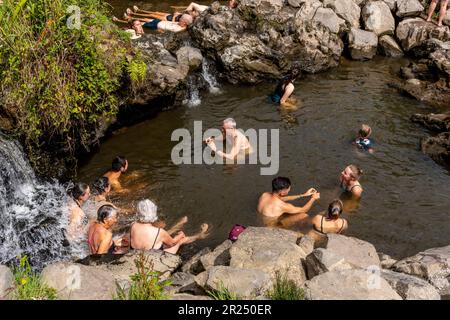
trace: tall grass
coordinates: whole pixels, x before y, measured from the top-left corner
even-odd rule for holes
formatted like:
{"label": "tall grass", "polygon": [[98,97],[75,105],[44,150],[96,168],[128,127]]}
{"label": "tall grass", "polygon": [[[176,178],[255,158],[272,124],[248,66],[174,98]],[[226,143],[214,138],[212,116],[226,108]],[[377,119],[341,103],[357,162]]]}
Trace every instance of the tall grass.
{"label": "tall grass", "polygon": [[268,295],[271,300],[305,300],[305,293],[303,289],[298,286],[295,282],[287,278],[287,275],[280,272],[277,272],[276,276],[276,280],[274,284],[272,289],[268,293]]}
{"label": "tall grass", "polygon": [[224,285],[222,281],[221,281],[217,289],[208,291],[207,292],[208,295],[215,300],[240,300],[240,298],[236,294],[232,292]]}
{"label": "tall grass", "polygon": [[15,289],[12,293],[12,298],[18,300],[55,300],[57,297],[56,290],[47,286],[47,285],[42,282],[41,276],[33,271],[32,270],[27,258],[27,256],[19,257],[19,265],[14,268],[13,272],[15,279]]}
{"label": "tall grass", "polygon": [[148,260],[148,258],[142,252],[135,260],[135,264],[137,268],[137,272],[131,276],[131,284],[129,288],[124,288],[117,284],[117,290],[115,300],[166,300],[171,297],[164,292],[164,288],[171,285],[171,280],[165,280],[163,282],[160,278],[160,272],[153,271],[153,265]]}

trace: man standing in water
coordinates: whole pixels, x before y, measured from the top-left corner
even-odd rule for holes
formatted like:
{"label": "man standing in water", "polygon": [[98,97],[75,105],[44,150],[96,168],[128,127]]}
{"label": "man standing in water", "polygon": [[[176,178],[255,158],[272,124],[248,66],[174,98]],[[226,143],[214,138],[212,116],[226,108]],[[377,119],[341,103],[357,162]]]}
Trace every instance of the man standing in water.
{"label": "man standing in water", "polygon": [[[308,189],[306,193],[292,196],[288,196],[291,188],[291,183],[289,178],[282,177],[278,177],[272,180],[272,192],[265,192],[260,196],[257,209],[259,213],[268,218],[277,218],[281,216],[285,213],[292,214],[299,214],[299,220],[309,217],[307,213],[311,208],[314,202],[320,198],[320,193],[313,188]],[[292,201],[303,197],[307,197],[311,196],[310,200],[302,207],[298,207],[288,203],[285,201]]]}
{"label": "man standing in water", "polygon": [[[236,129],[236,121],[232,118],[228,118],[223,121],[222,132],[222,136],[218,137],[211,137],[207,138],[205,142],[218,156],[231,160],[235,159],[239,153],[243,152],[244,154],[248,154],[252,152],[251,146],[247,138],[243,133]],[[225,153],[220,150],[217,150],[216,141],[222,141],[225,140],[232,145],[230,153]]]}
{"label": "man standing in water", "polygon": [[110,170],[103,175],[103,176],[108,178],[111,186],[114,190],[114,191],[119,192],[123,191],[123,190],[119,181],[120,176],[127,171],[128,167],[128,162],[126,158],[122,156],[117,156],[117,157],[113,159],[112,164],[111,170]]}

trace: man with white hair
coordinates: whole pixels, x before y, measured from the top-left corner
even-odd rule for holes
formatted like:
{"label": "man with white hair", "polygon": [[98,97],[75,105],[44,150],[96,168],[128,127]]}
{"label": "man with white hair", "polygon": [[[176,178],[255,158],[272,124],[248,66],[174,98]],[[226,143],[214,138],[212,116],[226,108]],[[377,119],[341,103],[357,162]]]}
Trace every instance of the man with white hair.
{"label": "man with white hair", "polygon": [[[243,133],[236,129],[236,121],[232,118],[228,118],[223,121],[222,132],[222,136],[218,137],[209,137],[205,141],[210,148],[219,156],[230,160],[234,160],[240,153],[248,154],[252,152],[252,148],[247,138]],[[231,145],[231,149],[229,153],[225,153],[220,150],[217,150],[216,141],[222,141],[225,139],[228,144]]]}
{"label": "man with white hair", "polygon": [[[176,225],[167,231],[162,228],[159,228],[153,225],[158,220],[157,211],[157,206],[151,201],[147,199],[139,202],[137,206],[137,212],[138,218],[136,222],[132,225],[130,233],[130,249],[141,250],[157,250],[161,249],[172,254],[176,254],[181,245],[191,243],[199,239],[205,238],[208,234],[208,226],[205,222],[201,226],[201,231],[195,235],[191,236],[186,236],[180,229],[187,221],[187,217],[183,217]],[[174,238],[170,235],[178,231],[177,235]]]}

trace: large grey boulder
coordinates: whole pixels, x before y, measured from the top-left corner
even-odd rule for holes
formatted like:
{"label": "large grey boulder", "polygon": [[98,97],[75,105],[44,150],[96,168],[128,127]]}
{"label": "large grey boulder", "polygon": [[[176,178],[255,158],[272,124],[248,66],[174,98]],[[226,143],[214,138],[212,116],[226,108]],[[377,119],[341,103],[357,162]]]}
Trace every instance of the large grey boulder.
{"label": "large grey boulder", "polygon": [[319,274],[331,271],[340,270],[380,268],[380,262],[379,257],[374,246],[368,242],[355,238],[331,234],[326,237],[328,238],[327,243],[324,248],[318,248],[308,255],[305,261],[309,280]]}
{"label": "large grey boulder", "polygon": [[249,227],[240,235],[238,240],[233,244],[230,250],[231,259],[230,266],[236,268],[258,270],[262,271],[270,275],[274,280],[278,272],[285,273],[287,277],[300,285],[306,280],[306,275],[302,265],[302,261],[306,256],[304,251],[296,244],[298,236],[295,232],[278,228],[267,228]]}
{"label": "large grey boulder", "polygon": [[424,8],[421,3],[417,0],[397,0],[397,10],[396,15],[401,18],[410,17],[414,17],[418,16],[423,12]]}
{"label": "large grey boulder", "polygon": [[205,271],[205,269],[200,261],[201,257],[211,252],[211,250],[208,246],[207,248],[204,248],[195,254],[189,259],[185,262],[183,263],[182,268],[181,270],[186,273],[191,273],[195,275],[196,275],[204,271]]}
{"label": "large grey boulder", "polygon": [[8,295],[9,295],[10,291],[14,286],[14,277],[11,271],[8,267],[1,265],[0,266],[0,300],[4,298]]}
{"label": "large grey boulder", "polygon": [[443,247],[430,249],[419,253],[411,257],[406,258],[399,261],[391,268],[395,271],[404,273],[416,276],[426,280],[438,289],[441,295],[450,295],[450,245]]}
{"label": "large grey boulder", "polygon": [[392,288],[386,280],[379,276],[367,271],[358,269],[350,270],[332,271],[321,274],[315,277],[306,283],[306,298],[312,300],[401,300],[401,298]]}
{"label": "large grey boulder", "polygon": [[65,262],[52,264],[45,267],[42,272],[42,281],[57,291],[58,299],[69,300],[111,300],[116,292],[116,283],[112,273],[97,267]]}
{"label": "large grey boulder", "polygon": [[206,290],[219,290],[223,288],[227,289],[233,294],[242,299],[254,299],[257,297],[264,296],[266,292],[272,288],[272,281],[270,275],[260,270],[235,268],[224,266],[214,266],[208,272],[208,278],[206,284]]}
{"label": "large grey boulder", "polygon": [[295,18],[297,20],[312,20],[316,13],[318,9],[323,7],[322,2],[319,0],[306,0],[308,1],[304,1],[302,6],[301,7],[297,12]]}
{"label": "large grey boulder", "polygon": [[450,28],[445,26],[441,27],[437,27],[433,24],[427,22],[420,18],[409,18],[411,19],[406,19],[400,22],[396,30],[396,36],[404,50],[408,51],[416,47],[423,45],[426,40],[430,39],[437,39],[445,42],[450,40]]}
{"label": "large grey boulder", "polygon": [[227,239],[223,243],[216,247],[213,251],[201,256],[200,261],[204,269],[207,270],[211,267],[220,265],[224,266],[229,265],[231,257],[229,251],[232,245],[232,241]]}
{"label": "large grey boulder", "polygon": [[201,295],[205,294],[203,288],[197,284],[195,280],[195,276],[189,273],[179,272],[175,272],[170,278],[171,282],[170,286],[164,288],[165,291],[171,296],[175,294],[181,293],[185,293],[197,295]]}
{"label": "large grey boulder", "polygon": [[405,300],[440,300],[440,296],[438,291],[431,284],[424,280],[420,278],[413,276],[409,275],[388,270],[383,270],[381,273],[381,277],[386,280],[397,293]]}
{"label": "large grey boulder", "polygon": [[395,30],[395,21],[387,4],[382,1],[375,1],[373,2],[368,2],[364,7],[362,11],[362,18],[364,22],[365,30],[372,31],[379,36],[386,34],[393,34]]}
{"label": "large grey boulder", "polygon": [[328,8],[318,8],[315,13],[313,20],[319,22],[330,29],[331,32],[338,34],[346,28],[345,20],[338,17],[338,16],[332,9]]}
{"label": "large grey boulder", "polygon": [[352,59],[357,60],[363,60],[372,59],[375,55],[377,51],[378,42],[378,38],[376,34],[372,32],[354,28],[352,28],[348,35],[349,48],[350,54]]}
{"label": "large grey boulder", "polygon": [[403,56],[404,54],[403,50],[393,37],[389,35],[383,35],[383,36],[379,38],[379,50],[382,55],[389,57],[394,57],[394,58]]}
{"label": "large grey boulder", "polygon": [[361,10],[359,6],[352,0],[323,0],[323,6],[329,8],[333,9],[336,14],[343,19],[349,24],[349,27],[359,28],[360,24],[360,20]]}
{"label": "large grey boulder", "polygon": [[189,72],[190,71],[193,71],[198,70],[201,66],[203,61],[203,57],[200,50],[199,49],[188,46],[183,46],[178,50],[176,54],[178,63],[181,69],[182,68],[187,68]]}
{"label": "large grey boulder", "polygon": [[392,12],[396,12],[397,6],[397,0],[383,0],[383,2],[385,2],[387,4],[389,8]]}
{"label": "large grey boulder", "polygon": [[381,253],[377,254],[379,255],[381,267],[384,269],[389,269],[399,260],[397,260],[386,254]]}

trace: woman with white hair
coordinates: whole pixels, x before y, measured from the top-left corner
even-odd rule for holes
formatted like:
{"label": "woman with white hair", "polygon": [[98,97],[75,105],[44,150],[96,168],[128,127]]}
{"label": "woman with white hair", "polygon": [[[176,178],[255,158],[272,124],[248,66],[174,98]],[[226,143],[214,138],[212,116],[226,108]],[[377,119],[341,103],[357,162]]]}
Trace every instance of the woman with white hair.
{"label": "woman with white hair", "polygon": [[[176,254],[182,244],[187,244],[197,240],[205,238],[208,234],[208,225],[205,223],[201,225],[201,230],[198,234],[191,236],[186,236],[183,232],[178,230],[187,222],[187,217],[183,217],[176,225],[167,231],[163,228],[159,228],[153,225],[158,220],[157,211],[157,205],[147,199],[139,202],[137,206],[137,221],[132,225],[130,233],[130,249],[143,250],[161,249],[172,254]],[[178,231],[177,235],[173,237],[170,235]]]}

